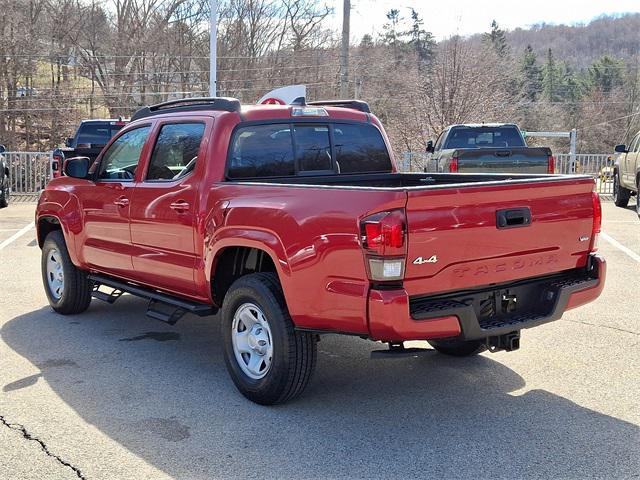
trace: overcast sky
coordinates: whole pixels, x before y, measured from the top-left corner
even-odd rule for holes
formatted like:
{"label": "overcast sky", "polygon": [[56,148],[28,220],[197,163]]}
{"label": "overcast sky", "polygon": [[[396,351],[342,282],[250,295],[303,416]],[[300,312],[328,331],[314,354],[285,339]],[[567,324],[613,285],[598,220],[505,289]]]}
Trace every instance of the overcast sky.
{"label": "overcast sky", "polygon": [[[402,16],[409,18],[411,7],[418,11],[424,20],[424,26],[427,31],[431,31],[438,40],[445,38],[457,33],[463,35],[487,31],[493,18],[505,29],[524,27],[538,23],[568,24],[585,23],[602,14],[640,12],[640,0],[537,0],[533,1],[475,0],[449,0],[427,1],[405,0],[352,0],[351,31],[351,39],[357,43],[365,33],[377,36],[386,20],[385,13],[392,8],[400,8]],[[333,22],[336,28],[341,28],[343,0],[329,0],[329,4],[335,7]]]}

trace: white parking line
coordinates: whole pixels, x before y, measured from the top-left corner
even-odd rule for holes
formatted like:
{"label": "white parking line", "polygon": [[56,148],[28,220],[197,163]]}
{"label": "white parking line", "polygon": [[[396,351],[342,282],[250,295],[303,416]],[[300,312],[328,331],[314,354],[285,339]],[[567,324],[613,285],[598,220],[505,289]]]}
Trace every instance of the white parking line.
{"label": "white parking line", "polygon": [[600,236],[612,245],[620,250],[625,253],[637,262],[640,263],[640,255],[631,250],[620,243],[605,233],[601,232]]}
{"label": "white parking line", "polygon": [[34,222],[32,222],[26,226],[7,239],[0,243],[0,250],[4,249],[6,247],[26,233],[34,227]]}

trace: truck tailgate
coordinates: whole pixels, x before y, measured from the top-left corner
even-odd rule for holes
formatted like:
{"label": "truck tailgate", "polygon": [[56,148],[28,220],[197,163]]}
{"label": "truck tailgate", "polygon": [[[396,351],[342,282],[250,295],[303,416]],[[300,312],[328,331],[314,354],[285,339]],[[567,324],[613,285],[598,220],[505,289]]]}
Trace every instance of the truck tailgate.
{"label": "truck tailgate", "polygon": [[[438,189],[409,189],[406,210],[408,227],[408,254],[405,275],[405,287],[409,295],[452,291],[483,286],[543,275],[584,266],[590,249],[593,222],[592,179],[581,177],[506,184],[497,182],[490,182],[481,186],[454,186]],[[519,218],[525,216],[530,211],[530,221]]]}

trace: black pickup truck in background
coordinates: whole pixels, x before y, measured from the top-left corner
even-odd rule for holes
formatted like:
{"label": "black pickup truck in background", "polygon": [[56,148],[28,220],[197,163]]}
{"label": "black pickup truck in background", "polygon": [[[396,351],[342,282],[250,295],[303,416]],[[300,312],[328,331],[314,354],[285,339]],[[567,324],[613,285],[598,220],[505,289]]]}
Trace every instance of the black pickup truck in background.
{"label": "black pickup truck in background", "polygon": [[506,124],[492,123],[490,124],[461,124],[448,126],[440,135],[435,144],[430,140],[427,145],[427,152],[432,153],[424,170],[438,172],[453,172],[536,173],[554,173],[555,161],[550,149],[546,147],[528,147],[518,126],[514,124]]}
{"label": "black pickup truck in background", "polygon": [[116,133],[129,122],[119,119],[95,119],[93,120],[85,120],[81,122],[74,136],[66,139],[64,148],[58,148],[53,151],[53,163],[52,168],[54,178],[61,175],[63,160],[74,157],[88,157],[92,162],[96,158],[103,148]]}

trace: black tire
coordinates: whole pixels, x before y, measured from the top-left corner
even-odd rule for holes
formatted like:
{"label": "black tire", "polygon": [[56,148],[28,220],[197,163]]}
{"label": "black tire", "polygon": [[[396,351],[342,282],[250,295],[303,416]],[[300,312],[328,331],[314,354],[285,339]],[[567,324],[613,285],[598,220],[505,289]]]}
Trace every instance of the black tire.
{"label": "black tire", "polygon": [[[310,333],[295,331],[294,326],[289,314],[281,287],[276,274],[272,273],[254,273],[242,277],[234,282],[225,296],[221,313],[221,323],[225,362],[229,373],[238,390],[248,399],[259,404],[268,405],[286,402],[301,394],[311,379],[317,357],[316,336]],[[268,323],[272,348],[271,362],[263,377],[258,379],[251,378],[242,368],[236,356],[232,335],[234,335],[234,317],[237,312],[251,304],[260,309]]]}
{"label": "black tire", "polygon": [[[52,308],[57,312],[65,315],[82,313],[88,308],[91,301],[92,283],[87,277],[87,272],[76,267],[71,261],[62,232],[57,230],[48,234],[43,245],[41,263],[42,278],[46,295]],[[53,292],[49,283],[47,265],[55,251],[63,274],[64,285],[59,291]]]}
{"label": "black tire", "polygon": [[614,173],[613,188],[613,197],[615,205],[623,208],[627,207],[628,203],[631,193],[631,191],[625,188],[620,185],[618,172]]}
{"label": "black tire", "polygon": [[639,218],[640,218],[640,178],[638,178],[636,186],[636,212]]}
{"label": "black tire", "polygon": [[9,200],[9,196],[8,187],[4,186],[6,187],[1,188],[0,191],[0,208],[4,208],[8,207]]}
{"label": "black tire", "polygon": [[455,340],[428,340],[428,343],[437,351],[450,356],[463,357],[471,356],[479,354],[487,350],[487,347],[484,340],[472,340],[466,341],[453,339]]}

